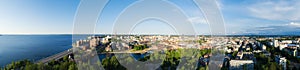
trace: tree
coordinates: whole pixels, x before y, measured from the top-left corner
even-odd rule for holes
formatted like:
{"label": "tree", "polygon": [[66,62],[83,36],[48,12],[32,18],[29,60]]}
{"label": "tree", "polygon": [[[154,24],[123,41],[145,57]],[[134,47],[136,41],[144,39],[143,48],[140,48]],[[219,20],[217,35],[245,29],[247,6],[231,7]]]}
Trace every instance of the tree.
{"label": "tree", "polygon": [[165,60],[164,60],[162,65],[159,67],[162,68],[164,70],[169,70],[167,69],[175,70],[177,67],[180,61],[181,55],[180,56],[180,51],[172,50],[170,50],[166,52],[166,56]]}
{"label": "tree", "polygon": [[68,55],[63,57],[63,61],[68,62],[66,61],[70,61],[68,59]]}
{"label": "tree", "polygon": [[202,45],[203,41],[204,40],[198,40],[199,45]]}
{"label": "tree", "polygon": [[269,70],[276,70],[277,68],[276,69],[277,66],[275,62],[273,62],[271,63],[269,68],[271,69]]}
{"label": "tree", "polygon": [[102,64],[105,69],[108,70],[116,70],[114,69],[121,70],[126,70],[126,68],[121,65],[118,61],[115,56],[111,57],[107,57],[102,60]]}
{"label": "tree", "polygon": [[44,64],[42,63],[38,63],[37,68],[37,69],[41,70],[45,70]]}
{"label": "tree", "polygon": [[236,51],[234,51],[232,55],[234,58],[236,57],[238,52]]}
{"label": "tree", "polygon": [[205,70],[205,67],[200,67],[199,70]]}
{"label": "tree", "polygon": [[134,50],[143,50],[147,48],[147,45],[134,45]]}
{"label": "tree", "polygon": [[25,65],[25,70],[38,70],[37,67],[37,65],[35,64],[31,64],[26,66]]}
{"label": "tree", "polygon": [[44,65],[43,68],[43,70],[53,70],[51,66],[47,65]]}
{"label": "tree", "polygon": [[64,62],[62,63],[61,63],[60,67],[59,65],[59,70],[68,70],[69,64],[68,62]]}
{"label": "tree", "polygon": [[72,64],[70,65],[68,70],[77,70],[76,65],[74,64]]}

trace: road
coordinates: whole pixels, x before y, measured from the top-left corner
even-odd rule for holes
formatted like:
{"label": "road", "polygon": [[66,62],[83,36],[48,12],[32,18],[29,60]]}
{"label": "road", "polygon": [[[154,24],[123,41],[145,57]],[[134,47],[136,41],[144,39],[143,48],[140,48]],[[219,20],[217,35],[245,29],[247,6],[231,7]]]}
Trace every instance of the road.
{"label": "road", "polygon": [[69,49],[65,51],[59,53],[48,57],[46,58],[44,58],[33,63],[47,63],[51,61],[52,60],[58,60],[64,57],[65,56],[66,56],[73,53],[72,47],[71,49]]}

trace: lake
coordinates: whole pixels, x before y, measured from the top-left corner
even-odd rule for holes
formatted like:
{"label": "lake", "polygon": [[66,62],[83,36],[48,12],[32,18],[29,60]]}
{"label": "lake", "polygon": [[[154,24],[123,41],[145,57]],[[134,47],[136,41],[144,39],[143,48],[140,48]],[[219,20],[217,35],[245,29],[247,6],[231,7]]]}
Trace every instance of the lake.
{"label": "lake", "polygon": [[4,35],[0,36],[0,66],[2,67],[12,62],[13,61],[23,60],[26,59],[33,61],[35,61],[52,55],[66,50],[72,47],[72,35]]}
{"label": "lake", "polygon": [[[0,36],[0,67],[2,67],[6,65],[11,63],[13,61],[17,61],[27,59],[32,61],[36,61],[50,56],[66,50],[70,48],[72,48],[72,35],[4,35]],[[132,57],[136,60],[143,58],[149,54],[131,54]],[[74,37],[74,41],[82,39],[84,39],[89,35],[76,35],[76,37]],[[107,54],[99,54],[99,56],[100,60],[101,60],[107,57]]]}

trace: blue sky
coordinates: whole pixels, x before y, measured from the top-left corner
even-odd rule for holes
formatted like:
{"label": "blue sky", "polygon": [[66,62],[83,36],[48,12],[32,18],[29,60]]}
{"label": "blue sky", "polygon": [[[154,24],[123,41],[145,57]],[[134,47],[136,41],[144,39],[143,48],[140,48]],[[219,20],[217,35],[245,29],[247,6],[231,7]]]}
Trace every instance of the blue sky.
{"label": "blue sky", "polygon": [[[300,0],[218,0],[218,4],[224,17],[225,25],[227,34],[289,34],[300,34],[300,14],[297,12],[300,12]],[[72,33],[74,16],[75,16],[80,0],[0,0],[0,34],[61,34]],[[104,9],[103,13],[101,14],[99,20],[102,21],[97,23],[96,30],[97,33],[113,33],[113,24],[116,19],[121,12],[129,5],[135,2],[137,0],[111,0]],[[189,19],[177,19],[180,20],[184,20],[191,21],[195,29],[197,34],[209,34],[209,27],[200,11],[192,0],[168,0],[172,3],[181,8],[188,18]],[[171,27],[162,22],[158,21],[151,20],[151,21],[144,22],[139,25],[135,28],[133,32],[140,33],[161,33],[165,34],[174,33]]]}

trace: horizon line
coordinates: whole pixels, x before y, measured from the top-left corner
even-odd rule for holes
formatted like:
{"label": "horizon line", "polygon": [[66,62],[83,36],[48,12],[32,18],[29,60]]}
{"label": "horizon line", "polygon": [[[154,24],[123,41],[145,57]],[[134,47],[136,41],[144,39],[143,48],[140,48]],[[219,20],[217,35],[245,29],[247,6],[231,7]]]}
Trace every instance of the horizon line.
{"label": "horizon line", "polygon": [[[111,34],[107,33],[103,33],[91,34],[78,34],[64,33],[54,33],[52,34],[48,33],[50,34],[46,33],[34,33],[30,34],[0,34],[1,35],[185,35],[183,34],[113,34],[109,33]],[[248,36],[268,36],[267,34],[229,34],[219,35],[205,34],[196,34],[197,36],[202,35],[209,36],[207,35],[214,36],[237,36],[241,35]],[[287,36],[288,34],[269,34],[269,36]],[[299,35],[295,34],[290,34],[292,36],[300,36],[300,33]],[[190,36],[192,36],[191,34]]]}

